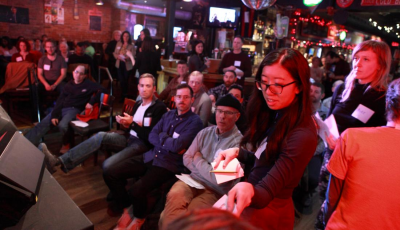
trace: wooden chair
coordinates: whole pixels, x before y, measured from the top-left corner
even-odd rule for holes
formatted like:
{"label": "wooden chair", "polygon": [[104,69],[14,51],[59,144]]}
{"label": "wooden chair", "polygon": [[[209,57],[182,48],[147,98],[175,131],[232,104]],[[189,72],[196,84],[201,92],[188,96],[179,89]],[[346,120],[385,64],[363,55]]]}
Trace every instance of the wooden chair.
{"label": "wooden chair", "polygon": [[10,62],[7,66],[5,82],[4,86],[0,90],[0,94],[4,93],[4,96],[7,106],[8,113],[11,115],[14,108],[14,103],[21,101],[29,101],[31,105],[31,118],[33,123],[37,120],[40,121],[40,114],[38,108],[38,94],[37,90],[38,80],[37,78],[35,64],[30,62]]}
{"label": "wooden chair", "polygon": [[[127,98],[125,98],[124,101],[121,113],[122,116],[125,112],[126,113],[130,115],[133,115],[133,109],[136,102],[135,100]],[[123,131],[125,131],[126,128],[125,128],[119,124],[117,122],[117,129]]]}
{"label": "wooden chair", "polygon": [[[80,127],[75,125],[74,123],[70,122],[70,126],[75,134],[77,134],[82,137],[81,138],[83,142],[85,137],[89,137],[92,135],[101,131],[108,131],[112,129],[113,113],[113,105],[115,98],[114,96],[108,94],[102,93],[101,96],[99,110],[99,114],[97,118],[98,119],[88,121],[88,126],[86,127]],[[108,119],[109,117],[109,122],[106,122],[101,119],[100,120],[100,116],[105,108],[109,110]],[[95,159],[94,164],[97,165],[97,153],[95,153]]]}

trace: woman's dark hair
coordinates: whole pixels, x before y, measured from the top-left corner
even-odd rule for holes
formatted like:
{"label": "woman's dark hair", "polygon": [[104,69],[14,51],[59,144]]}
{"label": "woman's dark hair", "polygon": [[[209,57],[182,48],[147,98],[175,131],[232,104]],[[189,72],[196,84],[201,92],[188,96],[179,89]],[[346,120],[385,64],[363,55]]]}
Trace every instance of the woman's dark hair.
{"label": "woman's dark hair", "polygon": [[145,28],[140,32],[143,32],[146,38],[147,37],[151,37],[151,35],[149,29]]}
{"label": "woman's dark hair", "polygon": [[152,38],[150,37],[145,36],[145,37],[142,42],[141,49],[142,52],[147,51],[151,51],[151,52],[155,51],[155,50]]}
{"label": "woman's dark hair", "polygon": [[28,53],[31,49],[31,47],[28,41],[24,39],[25,40],[21,40],[17,42],[17,46],[16,47],[19,53],[21,51],[20,48],[20,43],[24,43],[26,46],[26,50]]}
{"label": "woman's dark hair", "polygon": [[187,212],[174,220],[168,225],[166,229],[192,230],[216,230],[214,229],[223,230],[257,230],[258,228],[254,227],[249,223],[245,221],[240,219],[229,211],[218,209],[212,208],[207,209],[197,209]]}
{"label": "woman's dark hair", "polygon": [[192,54],[197,54],[196,49],[196,47],[198,44],[202,44],[204,48],[203,47],[203,52],[200,54],[197,55],[202,56],[204,56],[205,45],[203,41],[197,39],[192,41],[194,42],[192,44],[191,42],[192,48]]}
{"label": "woman's dark hair", "polygon": [[[271,66],[275,64],[281,65],[293,78],[297,82],[296,85],[300,92],[295,97],[289,106],[285,108],[285,112],[276,124],[276,129],[268,137],[268,143],[266,151],[267,161],[271,163],[276,160],[288,133],[307,117],[311,115],[311,103],[309,98],[310,86],[310,72],[307,61],[300,52],[293,49],[283,48],[271,52],[266,56],[260,65],[256,75],[256,80],[261,80],[262,73],[265,66]],[[265,135],[266,130],[271,126],[276,114],[275,112],[268,107],[264,98],[263,93],[254,87],[251,97],[247,106],[247,115],[249,119],[249,128],[242,139],[241,144],[244,147],[247,143],[251,144],[253,149],[260,144]]]}
{"label": "woman's dark hair", "polygon": [[128,44],[132,44],[131,34],[127,31],[124,31],[121,35],[120,40],[123,44],[124,43],[123,38],[124,34],[128,33],[127,34],[129,35]]}
{"label": "woman's dark hair", "polygon": [[394,121],[399,122],[400,118],[400,79],[396,79],[391,82],[387,90],[386,95],[386,119],[389,121]]}
{"label": "woman's dark hair", "polygon": [[[1,42],[1,46],[4,48],[6,48],[10,50],[10,48],[11,50],[13,46],[9,37],[8,36],[4,36],[0,39],[2,39]],[[2,40],[3,40],[3,39],[7,41],[7,45],[4,45]]]}

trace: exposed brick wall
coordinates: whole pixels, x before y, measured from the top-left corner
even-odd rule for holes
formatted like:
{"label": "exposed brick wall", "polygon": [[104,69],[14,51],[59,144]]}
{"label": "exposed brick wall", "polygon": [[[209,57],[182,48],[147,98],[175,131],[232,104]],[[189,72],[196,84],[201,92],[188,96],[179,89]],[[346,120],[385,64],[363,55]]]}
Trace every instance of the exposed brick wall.
{"label": "exposed brick wall", "polygon": [[[107,42],[111,39],[112,31],[117,29],[124,30],[125,22],[125,11],[113,7],[107,0],[103,6],[96,6],[94,0],[78,0],[79,17],[78,21],[73,18],[74,0],[64,0],[64,25],[60,25],[44,24],[44,2],[47,0],[0,0],[0,5],[12,5],[19,7],[29,8],[29,24],[27,25],[22,24],[6,23],[0,22],[0,36],[6,35],[12,38],[16,38],[21,35],[27,38],[40,38],[41,34],[46,34],[53,39],[58,40],[62,37],[65,37],[69,42],[77,39],[81,41],[88,40],[94,43]],[[88,10],[94,10],[95,8],[103,13],[101,31],[93,31],[89,30],[89,19]]]}

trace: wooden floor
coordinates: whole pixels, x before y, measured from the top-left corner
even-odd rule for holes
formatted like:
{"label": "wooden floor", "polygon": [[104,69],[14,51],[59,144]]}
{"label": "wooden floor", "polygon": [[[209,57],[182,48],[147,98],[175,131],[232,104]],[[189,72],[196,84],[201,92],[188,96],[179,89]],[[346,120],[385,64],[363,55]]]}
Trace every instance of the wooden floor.
{"label": "wooden floor", "polygon": [[[104,155],[99,154],[99,162],[98,166],[94,166],[93,159],[88,159],[83,166],[78,167],[66,174],[59,170],[53,175],[60,184],[72,199],[87,216],[94,225],[96,230],[105,230],[112,229],[115,225],[119,217],[111,217],[107,215],[107,203],[105,199],[108,192],[108,189],[103,180],[102,175],[101,164],[104,159]],[[27,112],[27,105],[22,103],[23,104],[16,105],[14,112],[10,115],[19,129],[25,132],[31,128],[33,124],[30,119],[29,112]],[[295,230],[309,230],[313,229],[315,218],[319,208],[319,202],[315,194],[313,198],[314,203],[312,213],[308,215],[303,215],[301,219],[296,221]],[[52,133],[45,136],[45,142],[48,146],[50,151],[54,153],[59,151],[61,144],[61,135],[58,133]],[[116,113],[120,112],[121,105],[117,105]]]}

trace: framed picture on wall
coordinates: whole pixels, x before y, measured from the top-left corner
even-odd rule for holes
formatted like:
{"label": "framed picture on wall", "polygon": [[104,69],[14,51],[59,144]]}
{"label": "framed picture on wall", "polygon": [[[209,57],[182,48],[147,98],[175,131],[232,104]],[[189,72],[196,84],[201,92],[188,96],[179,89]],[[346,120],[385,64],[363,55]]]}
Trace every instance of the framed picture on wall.
{"label": "framed picture on wall", "polygon": [[29,10],[28,8],[14,7],[15,6],[0,5],[0,22],[16,23],[21,24],[29,24]]}
{"label": "framed picture on wall", "polygon": [[164,31],[165,19],[163,18],[154,17],[146,16],[144,20],[144,27],[148,29],[149,29],[151,36],[157,38],[162,38],[164,35]]}
{"label": "framed picture on wall", "polygon": [[101,31],[101,20],[102,20],[101,16],[96,16],[92,15],[90,16],[89,17],[89,26],[90,28],[88,29],[95,31]]}

